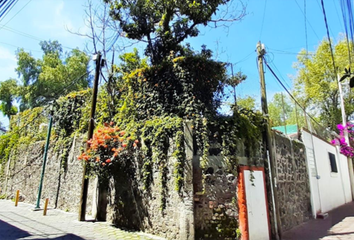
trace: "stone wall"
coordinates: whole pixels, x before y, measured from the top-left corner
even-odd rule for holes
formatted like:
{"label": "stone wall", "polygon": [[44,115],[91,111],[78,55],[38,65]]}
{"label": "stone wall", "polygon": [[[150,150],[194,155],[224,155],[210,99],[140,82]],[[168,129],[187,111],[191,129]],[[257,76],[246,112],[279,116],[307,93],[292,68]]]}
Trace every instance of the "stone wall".
{"label": "stone wall", "polygon": [[[172,142],[167,156],[165,186],[161,186],[161,171],[156,163],[152,172],[152,183],[148,191],[143,189],[142,172],[142,164],[136,160],[121,168],[116,168],[116,174],[106,183],[98,182],[102,185],[106,184],[107,207],[103,211],[108,220],[119,227],[131,228],[155,234],[171,239],[236,239],[238,227],[237,188],[237,172],[230,169],[222,154],[221,147],[215,143],[211,143],[210,155],[206,169],[200,169],[200,156],[196,155],[196,151],[191,129],[187,123],[185,130],[186,163],[184,167],[184,186],[179,194],[175,189],[174,171],[176,160],[171,155],[174,147]],[[304,146],[300,143],[279,135],[274,135],[276,174],[276,188],[278,199],[281,231],[285,231],[309,219],[311,215],[309,182],[306,167]],[[67,166],[64,170],[61,163],[61,156],[64,150],[62,146],[50,146],[43,187],[42,202],[46,198],[50,199],[50,206],[69,211],[78,211],[82,179],[82,164],[77,159],[82,143],[82,139],[74,139],[69,151]],[[16,154],[12,155],[4,170],[6,177],[1,183],[1,194],[7,194],[9,198],[13,198],[15,190],[20,189],[21,200],[35,205],[37,197],[43,158],[44,142],[38,142],[32,145],[19,149]],[[263,160],[261,156],[262,146],[254,147],[253,151],[245,151],[245,145],[240,138],[237,153],[238,164],[243,165],[263,166]],[[95,181],[90,180],[87,208],[87,213],[91,213],[92,204],[98,202]],[[163,197],[166,204],[164,208],[160,208]]]}
{"label": "stone wall", "polygon": [[[170,239],[190,240],[194,239],[193,197],[192,172],[192,151],[190,145],[188,144],[191,140],[191,133],[187,125],[185,128],[185,136],[186,160],[184,168],[184,185],[180,194],[175,188],[175,184],[174,171],[177,160],[171,155],[174,151],[174,146],[172,141],[170,141],[170,150],[168,151],[165,183],[161,182],[161,169],[157,162],[153,164],[151,186],[147,189],[143,189],[143,181],[141,172],[143,167],[142,162],[137,160],[133,161],[115,169],[115,175],[109,180],[107,214],[107,220],[119,227],[140,230]],[[165,207],[162,207],[162,201],[165,201]]]}
{"label": "stone wall", "polygon": [[236,239],[236,231],[238,228],[238,212],[237,205],[236,184],[237,180],[235,174],[228,173],[226,169],[220,166],[215,168],[211,167],[207,169],[203,179],[203,189],[198,189],[202,191],[195,192],[195,196],[194,198],[195,204],[194,208],[195,212],[196,237],[195,239]]}
{"label": "stone wall", "polygon": [[279,214],[281,230],[283,232],[304,222],[311,218],[311,205],[309,181],[306,162],[305,147],[302,143],[296,140],[291,140],[284,136],[275,133],[273,139],[275,146],[276,181],[276,189],[278,197]]}
{"label": "stone wall", "polygon": [[[195,155],[193,164],[194,170],[194,198],[195,204],[194,208],[196,233],[196,239],[236,239],[238,230],[238,210],[237,187],[237,171],[231,170],[222,154],[220,143],[210,142],[210,146],[208,161],[208,165],[206,169],[200,169],[200,157]],[[237,159],[239,165],[258,165],[263,164],[261,156],[261,145],[255,142],[255,149],[246,149],[243,138],[237,142]],[[216,156],[210,153],[218,153]]]}
{"label": "stone wall", "polygon": [[[49,198],[49,206],[58,208],[65,211],[78,212],[81,189],[82,177],[83,170],[82,163],[77,159],[82,141],[81,139],[74,139],[70,149],[66,169],[61,168],[61,156],[63,152],[62,146],[56,146],[50,145],[49,147],[41,197],[41,207],[43,207],[44,198]],[[20,200],[35,205],[37,200],[38,190],[43,163],[43,155],[45,142],[41,141],[27,146],[21,146],[17,153],[13,153],[6,165],[4,180],[1,184],[1,193],[7,195],[8,198],[13,198],[15,191],[20,189]],[[90,214],[92,209],[91,209],[93,190],[93,183],[90,181],[87,206],[87,213]]]}

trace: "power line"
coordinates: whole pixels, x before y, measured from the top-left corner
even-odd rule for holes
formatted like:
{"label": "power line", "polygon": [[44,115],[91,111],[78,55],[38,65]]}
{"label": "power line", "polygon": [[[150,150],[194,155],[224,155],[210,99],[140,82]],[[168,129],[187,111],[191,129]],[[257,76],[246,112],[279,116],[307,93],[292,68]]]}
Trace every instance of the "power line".
{"label": "power line", "polygon": [[[351,4],[350,2],[348,3],[347,1],[347,6],[344,6],[345,4],[343,0],[341,0],[341,4],[342,16],[344,24],[344,29],[345,29],[347,45],[349,59],[349,63],[351,66],[351,58],[349,38],[348,30],[347,19],[346,10],[347,8],[349,12],[349,8],[351,8]],[[353,35],[351,30],[351,39],[353,42]],[[352,29],[352,26],[349,24],[350,29]]]}
{"label": "power line", "polygon": [[273,70],[268,64],[265,58],[263,58],[265,63],[267,67],[271,72],[276,79],[281,85],[288,94],[295,102],[311,119],[312,120],[318,125],[323,128],[326,129],[325,127],[324,127],[314,119],[311,115],[307,113],[305,109],[297,100],[289,91],[284,85],[282,82]]}
{"label": "power line", "polygon": [[305,31],[305,35],[306,51],[306,57],[308,54],[308,40],[307,31],[307,27],[306,20],[307,22],[306,9],[306,0],[304,0],[304,19]]}
{"label": "power line", "polygon": [[0,9],[1,9],[8,0],[2,0],[4,1],[0,2]]}
{"label": "power line", "polygon": [[332,45],[330,36],[329,31],[328,25],[327,18],[326,14],[323,0],[321,0],[322,9],[325,23],[327,34],[328,39],[329,43],[330,50],[331,54],[332,62],[334,70],[334,76],[336,79],[336,73],[337,69],[336,69],[334,57]]}
{"label": "power line", "polygon": [[[4,25],[0,25],[0,30],[4,30],[9,31],[22,36],[35,40],[39,42],[43,41],[45,41],[32,35],[15,29],[9,27]],[[63,48],[66,48],[72,50],[76,48],[74,48],[62,45]]]}
{"label": "power line", "polygon": [[285,85],[286,84],[288,88],[291,88],[287,81],[283,78],[279,70],[274,63],[273,61],[273,66],[279,74],[280,76],[283,81],[284,83],[285,81]]}
{"label": "power line", "polygon": [[14,18],[29,4],[32,0],[30,0],[18,11],[17,12],[17,13],[12,16],[13,17],[9,19],[4,25],[5,26]]}
{"label": "power line", "polygon": [[267,0],[265,0],[264,4],[263,15],[262,21],[260,34],[259,39],[260,41],[261,39],[261,38],[263,30],[264,23],[266,10],[267,2]]}
{"label": "power line", "polygon": [[[11,44],[3,42],[0,41],[0,44],[2,44],[10,46],[19,49],[17,48],[21,48],[21,47]],[[42,53],[42,51],[29,49],[25,48],[22,49],[33,52],[38,52]]]}
{"label": "power line", "polygon": [[9,11],[11,11],[11,10],[18,1],[19,0],[10,0],[10,1],[7,6],[5,6],[3,10],[0,14],[0,22],[5,18]]}
{"label": "power line", "polygon": [[[306,19],[307,23],[308,23],[315,35],[318,39],[320,42],[320,39],[316,32],[309,21],[307,17]],[[297,1],[298,0],[295,0],[295,2],[303,15],[305,15],[303,11]]]}
{"label": "power line", "polygon": [[3,19],[1,19],[3,16],[9,9],[15,0],[11,0],[9,1],[5,1],[5,3],[3,7],[0,11],[0,21]]}

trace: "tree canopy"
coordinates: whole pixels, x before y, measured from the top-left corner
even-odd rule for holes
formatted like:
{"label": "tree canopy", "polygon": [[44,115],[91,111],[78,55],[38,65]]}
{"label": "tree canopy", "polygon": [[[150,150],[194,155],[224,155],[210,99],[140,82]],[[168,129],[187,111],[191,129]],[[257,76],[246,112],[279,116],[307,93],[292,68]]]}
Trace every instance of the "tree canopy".
{"label": "tree canopy", "polygon": [[150,59],[153,64],[159,63],[173,52],[183,54],[184,50],[181,44],[186,38],[197,36],[199,32],[197,26],[202,25],[206,26],[209,22],[228,21],[235,21],[241,19],[244,15],[244,8],[239,11],[234,11],[230,14],[226,14],[226,19],[213,19],[216,13],[219,8],[228,4],[231,0],[205,0],[201,1],[179,0],[115,0],[103,0],[110,5],[111,9],[110,13],[111,17],[119,22],[122,29],[126,34],[129,39],[142,40],[147,42],[147,46],[145,53]]}
{"label": "tree canopy", "polygon": [[0,102],[1,100],[0,107],[0,111],[6,116],[10,119],[10,116],[15,114],[17,113],[17,109],[13,104],[13,102],[18,92],[18,87],[15,79],[8,79],[8,80],[1,82],[0,83]]}
{"label": "tree canopy", "polygon": [[[327,40],[323,40],[318,47],[315,52],[307,54],[305,50],[302,50],[298,55],[298,61],[295,65],[295,68],[299,71],[295,79],[295,93],[298,97],[298,99],[302,99],[302,104],[308,109],[310,108],[316,111],[323,125],[332,129],[336,129],[336,125],[341,122],[341,116],[339,94],[337,79],[337,76],[333,66],[331,55],[329,42]],[[350,62],[353,63],[353,54],[349,60],[348,45],[345,40],[340,40],[334,47],[334,55],[335,65],[339,74],[342,75],[345,68],[347,68]],[[345,107],[348,117],[354,113],[354,107],[353,94],[349,91],[348,87],[343,86]],[[350,49],[353,49],[353,43],[350,43]]]}
{"label": "tree canopy", "polygon": [[20,49],[16,52],[17,60],[17,66],[16,71],[20,78],[17,94],[21,101],[20,108],[22,110],[43,105],[58,98],[58,97],[66,94],[72,91],[79,90],[88,87],[90,78],[87,74],[88,70],[89,56],[85,53],[77,49],[74,49],[64,55],[63,55],[61,45],[56,41],[43,41],[40,44],[44,53],[41,59],[34,58],[30,53]]}
{"label": "tree canopy", "polygon": [[243,108],[244,108],[255,111],[256,109],[256,102],[255,98],[252,98],[254,97],[247,95],[249,96],[246,96],[242,98],[239,97],[237,101],[237,106]]}

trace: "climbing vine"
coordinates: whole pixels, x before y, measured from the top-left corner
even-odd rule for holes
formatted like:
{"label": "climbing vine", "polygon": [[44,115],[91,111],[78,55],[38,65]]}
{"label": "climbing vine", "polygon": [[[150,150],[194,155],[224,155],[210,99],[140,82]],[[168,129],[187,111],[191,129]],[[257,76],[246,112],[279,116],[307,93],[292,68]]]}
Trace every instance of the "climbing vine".
{"label": "climbing vine", "polygon": [[[153,173],[154,169],[158,169],[159,173],[159,184],[161,187],[161,209],[166,209],[166,201],[168,194],[168,177],[169,167],[173,167],[173,177],[175,184],[175,190],[181,193],[184,185],[184,177],[185,155],[183,125],[183,119],[176,117],[157,117],[144,121],[131,121],[127,123],[122,122],[119,127],[112,122],[101,126],[97,128],[92,139],[88,140],[89,148],[80,155],[78,159],[86,161],[88,163],[90,175],[98,175],[105,180],[114,174],[115,165],[119,164],[124,166],[129,161],[131,162],[138,161],[138,166],[141,165],[141,178],[143,182],[144,190],[149,191],[153,178]],[[172,155],[176,163],[170,163]],[[174,149],[170,154],[171,149]]]}
{"label": "climbing vine", "polygon": [[74,135],[83,133],[87,130],[88,124],[89,104],[88,104],[90,96],[91,95],[89,89],[86,90],[77,92],[73,92],[64,97],[59,98],[54,104],[53,109],[53,118],[56,142],[55,147],[55,151],[62,151],[60,157],[61,161],[60,165],[61,173],[67,172],[69,151],[74,139]]}

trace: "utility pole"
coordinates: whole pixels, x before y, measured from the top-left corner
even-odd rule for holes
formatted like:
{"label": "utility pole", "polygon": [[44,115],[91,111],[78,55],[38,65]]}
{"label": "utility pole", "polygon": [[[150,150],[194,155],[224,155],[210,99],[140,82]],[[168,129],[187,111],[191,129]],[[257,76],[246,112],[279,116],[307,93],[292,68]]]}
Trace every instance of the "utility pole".
{"label": "utility pole", "polygon": [[40,201],[42,190],[43,183],[45,171],[46,163],[47,159],[47,155],[49,146],[51,132],[53,115],[52,110],[50,112],[50,116],[48,128],[46,143],[44,153],[44,155],[42,169],[40,181],[38,192],[37,201],[36,205],[35,210],[39,210],[40,208]]}
{"label": "utility pole", "polygon": [[[96,68],[94,80],[93,91],[91,110],[90,117],[88,132],[88,140],[92,138],[93,134],[94,126],[94,119],[95,115],[97,98],[98,86],[99,79],[101,67],[101,54],[99,51],[95,56],[94,60],[96,61]],[[85,221],[86,209],[87,199],[89,180],[86,176],[87,170],[87,164],[88,163],[84,162],[84,167],[83,171],[82,184],[80,199],[79,217],[79,221]],[[87,149],[89,148],[89,144],[87,142]]]}
{"label": "utility pole", "polygon": [[[340,81],[340,76],[338,73],[337,77],[339,92],[340,96],[340,100],[342,117],[342,124],[345,128],[347,124],[346,117],[344,102],[343,96],[342,85]],[[353,164],[352,159],[348,157],[347,159],[349,171],[350,181],[352,200],[354,199],[354,179]],[[349,144],[350,144],[349,140],[348,133],[349,132],[345,131],[344,132],[345,141]]]}
{"label": "utility pole", "polygon": [[275,236],[274,236],[276,240],[279,240],[281,236],[280,235],[281,231],[280,224],[279,209],[278,204],[277,191],[275,182],[276,178],[275,164],[274,157],[274,153],[271,138],[271,133],[269,123],[269,119],[267,102],[265,80],[263,64],[263,58],[266,52],[264,46],[260,41],[257,45],[258,65],[260,79],[261,93],[261,104],[263,116],[266,118],[266,129],[264,132],[263,138],[266,144],[267,156],[265,163],[267,164],[270,182],[269,184],[271,189],[270,189],[272,194],[273,212],[274,232]]}

